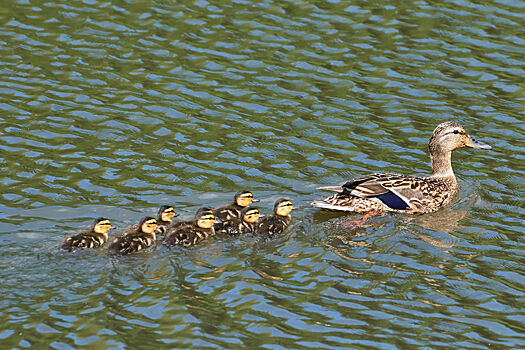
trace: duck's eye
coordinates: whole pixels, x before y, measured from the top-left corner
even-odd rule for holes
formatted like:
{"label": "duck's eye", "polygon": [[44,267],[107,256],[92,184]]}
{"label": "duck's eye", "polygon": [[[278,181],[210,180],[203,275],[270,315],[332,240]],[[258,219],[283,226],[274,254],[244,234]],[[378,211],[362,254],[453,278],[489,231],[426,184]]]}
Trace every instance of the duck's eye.
{"label": "duck's eye", "polygon": [[453,132],[454,134],[458,134],[461,133],[457,130],[454,130]]}

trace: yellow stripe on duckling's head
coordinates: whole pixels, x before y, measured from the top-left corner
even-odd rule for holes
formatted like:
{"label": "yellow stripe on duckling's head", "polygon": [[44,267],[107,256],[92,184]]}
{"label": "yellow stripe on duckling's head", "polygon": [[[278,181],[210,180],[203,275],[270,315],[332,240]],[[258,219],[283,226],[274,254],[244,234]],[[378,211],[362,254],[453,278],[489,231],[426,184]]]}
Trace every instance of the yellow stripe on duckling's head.
{"label": "yellow stripe on duckling's head", "polygon": [[154,233],[154,232],[157,227],[157,221],[155,218],[151,217],[143,217],[139,223],[140,230],[145,233],[150,234]]}
{"label": "yellow stripe on duckling's head", "polygon": [[215,220],[215,216],[212,214],[206,214],[197,219],[197,226],[201,228],[210,228],[214,226]]}
{"label": "yellow stripe on duckling's head", "polygon": [[277,215],[283,216],[287,216],[292,209],[295,209],[291,201],[287,199],[281,198],[275,202],[274,209],[274,213]]}
{"label": "yellow stripe on duckling's head", "polygon": [[171,222],[171,220],[174,218],[172,217],[178,216],[175,212],[174,208],[172,206],[166,205],[164,205],[160,207],[158,214],[158,219],[162,221],[166,221]]}
{"label": "yellow stripe on duckling's head", "polygon": [[257,222],[260,216],[260,213],[258,209],[253,207],[248,207],[250,208],[245,208],[241,211],[241,215],[242,219],[246,222],[251,223]]}
{"label": "yellow stripe on duckling's head", "polygon": [[108,230],[116,228],[112,226],[110,220],[106,218],[101,217],[94,220],[92,227],[93,232],[94,232],[105,235]]}
{"label": "yellow stripe on duckling's head", "polygon": [[235,203],[241,207],[245,207],[249,206],[252,202],[256,202],[257,201],[254,197],[252,192],[250,191],[240,191],[235,194]]}

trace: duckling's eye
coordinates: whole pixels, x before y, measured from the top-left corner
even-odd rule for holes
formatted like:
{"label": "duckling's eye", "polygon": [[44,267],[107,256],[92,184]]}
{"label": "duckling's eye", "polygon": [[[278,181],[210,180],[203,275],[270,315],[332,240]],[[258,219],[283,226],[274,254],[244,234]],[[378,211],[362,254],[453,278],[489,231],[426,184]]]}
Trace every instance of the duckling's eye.
{"label": "duckling's eye", "polygon": [[459,130],[454,130],[453,133],[455,134],[459,134],[460,133]]}

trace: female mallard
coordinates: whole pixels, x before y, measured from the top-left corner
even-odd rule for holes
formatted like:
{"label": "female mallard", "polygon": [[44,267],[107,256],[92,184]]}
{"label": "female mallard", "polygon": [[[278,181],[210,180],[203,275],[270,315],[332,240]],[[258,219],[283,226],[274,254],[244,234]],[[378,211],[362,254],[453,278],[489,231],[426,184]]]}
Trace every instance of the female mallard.
{"label": "female mallard", "polygon": [[243,208],[247,207],[254,202],[259,201],[255,199],[251,191],[240,191],[235,194],[234,198],[234,202],[228,205],[219,207],[213,210],[216,217],[218,219],[221,221],[227,221],[233,218],[240,218],[241,212]]}
{"label": "female mallard", "polygon": [[225,233],[229,235],[236,235],[250,233],[254,233],[258,225],[258,220],[260,216],[259,210],[254,207],[245,207],[241,212],[241,218],[232,218],[231,220],[220,222],[215,224],[214,228],[216,233]]}
{"label": "female mallard", "polygon": [[167,245],[178,245],[189,246],[194,245],[214,234],[215,234],[214,228],[215,216],[211,208],[200,208],[197,212],[193,221],[189,222],[178,222],[174,225],[168,227],[163,243]]}
{"label": "female mallard", "polygon": [[126,231],[117,236],[112,239],[108,248],[109,252],[112,253],[126,255],[143,249],[150,246],[155,242],[156,236],[155,232],[157,227],[157,222],[155,218],[151,217],[143,217],[137,226],[133,226]]}
{"label": "female mallard", "polygon": [[177,216],[179,215],[175,213],[173,206],[166,205],[162,205],[164,206],[161,206],[158,212],[157,219],[157,224],[156,235],[163,235],[167,229],[167,227],[171,225],[173,223],[172,219]]}
{"label": "female mallard", "polygon": [[458,123],[448,121],[441,124],[436,127],[429,141],[429,149],[432,167],[432,174],[427,177],[406,176],[388,173],[377,173],[356,178],[347,182],[341,186],[333,186],[323,187],[319,189],[333,190],[339,192],[323,200],[311,202],[313,206],[324,209],[357,213],[366,213],[374,211],[382,211],[401,212],[414,214],[434,212],[450,201],[457,190],[457,181],[451,166],[451,154],[456,148],[469,147],[480,149],[492,149],[489,145],[480,142],[469,136]]}
{"label": "female mallard", "polygon": [[296,209],[293,206],[291,201],[287,199],[281,198],[275,202],[274,207],[273,214],[265,216],[259,221],[258,226],[255,233],[256,235],[271,236],[279,234],[283,232],[290,224],[292,220],[291,216],[289,214],[292,209]]}
{"label": "female mallard", "polygon": [[78,248],[80,249],[85,248],[97,248],[101,246],[107,242],[108,238],[107,231],[116,227],[111,226],[111,220],[101,217],[94,220],[90,230],[82,231],[70,236],[66,237],[61,247],[63,249],[70,251],[72,251]]}

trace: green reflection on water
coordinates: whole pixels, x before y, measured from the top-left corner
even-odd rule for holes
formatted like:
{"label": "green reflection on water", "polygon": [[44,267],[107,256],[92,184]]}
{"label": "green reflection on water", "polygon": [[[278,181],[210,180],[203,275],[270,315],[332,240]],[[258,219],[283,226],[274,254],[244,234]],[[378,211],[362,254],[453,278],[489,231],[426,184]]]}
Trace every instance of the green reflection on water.
{"label": "green reflection on water", "polygon": [[[525,16],[522,6],[510,1],[408,3],[399,1],[382,6],[366,2],[212,3],[204,2],[9,2],[0,9],[0,214],[0,287],[5,297],[0,303],[0,338],[4,347],[104,348],[108,347],[275,348],[374,348],[523,347],[521,261],[522,254],[524,101],[522,24]],[[156,248],[128,259],[111,259],[102,251],[69,255],[57,250],[64,236],[87,226],[93,216],[107,215],[122,229],[165,203],[174,204],[183,217],[190,217],[199,205],[215,206],[231,200],[233,193],[244,188],[253,190],[266,214],[277,197],[288,196],[299,206],[293,227],[284,237],[264,243],[247,236],[237,241],[219,237],[191,250]],[[340,224],[346,217],[316,212],[307,203],[322,196],[314,187],[341,183],[350,177],[376,171],[428,174],[427,140],[435,124],[456,119],[471,133],[494,146],[491,152],[456,151],[453,160],[462,191],[454,205],[430,216],[411,218],[396,215],[377,217],[355,234],[345,232]]]}

